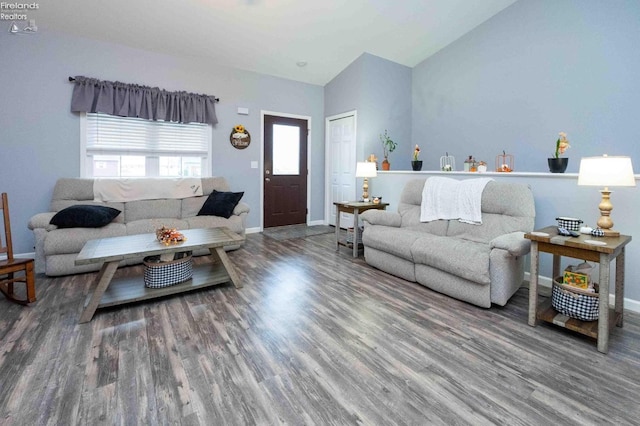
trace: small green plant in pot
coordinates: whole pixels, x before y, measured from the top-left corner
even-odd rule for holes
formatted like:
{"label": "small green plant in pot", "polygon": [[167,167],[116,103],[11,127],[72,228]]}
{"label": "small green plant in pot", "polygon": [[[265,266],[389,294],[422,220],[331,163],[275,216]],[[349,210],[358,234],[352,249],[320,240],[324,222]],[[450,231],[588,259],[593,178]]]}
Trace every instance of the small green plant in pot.
{"label": "small green plant in pot", "polygon": [[379,136],[383,146],[384,161],[382,162],[382,166],[383,170],[390,170],[390,164],[388,160],[388,155],[396,149],[397,145],[390,137],[386,128],[384,134],[380,134]]}

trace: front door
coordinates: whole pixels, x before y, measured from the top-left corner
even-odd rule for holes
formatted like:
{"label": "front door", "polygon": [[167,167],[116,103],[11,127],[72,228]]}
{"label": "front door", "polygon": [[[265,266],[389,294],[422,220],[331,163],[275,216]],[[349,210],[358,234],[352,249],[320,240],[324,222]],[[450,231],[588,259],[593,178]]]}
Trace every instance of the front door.
{"label": "front door", "polygon": [[307,223],[307,149],[308,129],[307,120],[294,118],[264,115],[264,213],[264,228]]}

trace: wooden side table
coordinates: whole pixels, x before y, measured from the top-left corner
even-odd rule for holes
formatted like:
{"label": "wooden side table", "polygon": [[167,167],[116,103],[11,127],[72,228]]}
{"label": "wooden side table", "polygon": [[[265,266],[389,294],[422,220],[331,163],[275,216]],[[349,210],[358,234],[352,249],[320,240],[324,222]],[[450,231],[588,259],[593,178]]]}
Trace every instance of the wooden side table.
{"label": "wooden side table", "polygon": [[[582,234],[578,237],[567,237],[559,235],[555,226],[550,226],[524,235],[531,241],[531,255],[528,323],[532,326],[536,325],[538,320],[552,323],[597,339],[597,350],[603,353],[608,353],[609,333],[614,326],[623,327],[623,321],[625,246],[632,240],[631,236],[623,235],[616,237],[604,237],[598,238]],[[553,255],[553,279],[560,277],[560,262],[561,256],[565,256],[599,263],[599,317],[597,321],[586,322],[560,315],[551,305],[551,299],[538,305],[539,252],[549,253]],[[613,309],[609,309],[610,273],[610,263],[615,259],[616,263],[615,286],[615,305]],[[603,242],[607,245],[595,245],[584,242],[591,240]]]}
{"label": "wooden side table", "polygon": [[340,240],[340,218],[341,212],[344,212],[353,214],[354,229],[353,252],[353,258],[358,257],[358,253],[359,245],[357,227],[358,229],[358,221],[359,213],[368,210],[374,209],[381,210],[385,210],[389,203],[356,202],[334,202],[336,209],[336,223],[335,227],[336,243],[336,250],[338,251],[341,245],[349,247],[349,243]]}

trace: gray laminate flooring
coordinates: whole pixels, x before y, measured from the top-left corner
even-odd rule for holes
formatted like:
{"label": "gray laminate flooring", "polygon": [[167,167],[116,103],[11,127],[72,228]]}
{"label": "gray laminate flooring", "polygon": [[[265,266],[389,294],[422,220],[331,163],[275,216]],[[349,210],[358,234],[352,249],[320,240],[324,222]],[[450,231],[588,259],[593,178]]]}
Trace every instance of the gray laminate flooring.
{"label": "gray laminate flooring", "polygon": [[[97,425],[101,424],[270,425],[402,425],[465,424],[473,425],[636,424],[640,421],[640,315],[627,312],[624,328],[612,331],[609,355],[597,353],[594,341],[549,325],[527,326],[527,289],[520,289],[507,306],[484,309],[460,302],[371,268],[345,250],[336,253],[332,234],[282,241],[252,233],[242,249],[228,253],[245,284],[241,290],[230,285],[99,311],[90,324],[77,323],[93,274],[55,278],[37,277],[37,304],[22,308],[0,298],[0,425]],[[141,267],[126,267],[119,274],[141,273]]]}

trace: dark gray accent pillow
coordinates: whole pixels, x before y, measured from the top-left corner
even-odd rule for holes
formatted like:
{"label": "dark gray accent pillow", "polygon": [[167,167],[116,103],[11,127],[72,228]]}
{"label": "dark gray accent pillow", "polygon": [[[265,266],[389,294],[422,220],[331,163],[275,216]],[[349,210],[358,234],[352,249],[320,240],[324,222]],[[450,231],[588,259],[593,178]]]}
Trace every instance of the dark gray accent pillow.
{"label": "dark gray accent pillow", "polygon": [[205,215],[211,215],[229,218],[232,214],[234,209],[242,197],[245,192],[239,192],[235,193],[231,192],[221,192],[214,190],[209,196],[198,213],[198,216]]}
{"label": "dark gray accent pillow", "polygon": [[104,226],[110,223],[122,211],[110,207],[94,205],[73,205],[57,212],[49,223],[55,225],[61,228],[84,227],[96,228]]}

